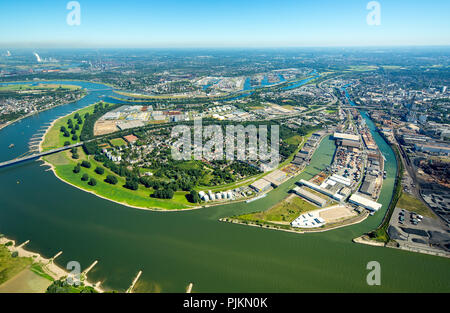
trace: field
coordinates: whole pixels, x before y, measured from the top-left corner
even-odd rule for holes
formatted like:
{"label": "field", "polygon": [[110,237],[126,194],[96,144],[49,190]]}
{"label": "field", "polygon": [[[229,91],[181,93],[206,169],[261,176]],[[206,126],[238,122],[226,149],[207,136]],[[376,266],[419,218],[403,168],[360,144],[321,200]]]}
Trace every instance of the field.
{"label": "field", "polygon": [[318,207],[308,202],[293,194],[286,199],[267,210],[266,211],[239,216],[238,219],[243,220],[259,222],[279,223],[284,224],[289,224],[300,215],[307,212],[319,209]]}
{"label": "field", "polygon": [[41,276],[37,274],[31,269],[25,269],[4,284],[0,286],[0,293],[44,293],[49,285],[51,285],[52,281]]}
{"label": "field", "polygon": [[111,133],[118,131],[118,129],[116,125],[117,123],[117,121],[98,121],[95,123],[94,130],[94,135],[97,136],[103,135]]}
{"label": "field", "polygon": [[324,219],[326,223],[335,223],[349,218],[358,215],[352,210],[344,206],[337,206],[321,212],[318,214]]}
{"label": "field", "polygon": [[435,215],[430,211],[428,207],[419,200],[412,196],[404,192],[403,191],[402,195],[397,203],[397,207],[410,211],[417,213],[417,214],[429,217],[435,217]]}
{"label": "field", "polygon": [[285,140],[285,142],[291,145],[297,145],[297,146],[301,144],[303,139],[303,137],[299,135],[297,135],[292,137],[291,137]]}
{"label": "field", "polygon": [[127,144],[124,139],[120,138],[115,138],[110,140],[111,145],[118,147],[122,146],[126,146]]}
{"label": "field", "polygon": [[0,285],[1,285],[12,278],[17,275],[25,269],[29,267],[33,262],[31,258],[23,258],[19,257],[13,258],[10,251],[3,245],[0,245]]}

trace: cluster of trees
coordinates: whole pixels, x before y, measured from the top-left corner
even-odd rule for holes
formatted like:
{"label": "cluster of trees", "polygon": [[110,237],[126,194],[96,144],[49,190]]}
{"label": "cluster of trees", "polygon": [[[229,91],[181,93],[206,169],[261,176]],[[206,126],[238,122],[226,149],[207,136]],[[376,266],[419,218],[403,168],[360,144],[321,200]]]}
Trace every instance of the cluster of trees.
{"label": "cluster of trees", "polygon": [[79,159],[79,156],[77,147],[73,147],[71,150],[73,160],[74,159]]}
{"label": "cluster of trees", "polygon": [[137,179],[133,177],[134,178],[127,178],[124,187],[131,190],[138,190],[139,186],[139,183]]}
{"label": "cluster of trees", "polygon": [[94,288],[87,286],[86,286],[82,283],[81,282],[79,286],[72,285],[67,282],[67,280],[56,280],[47,288],[46,293],[97,293]]}
{"label": "cluster of trees", "polygon": [[[86,168],[90,168],[90,163],[86,161],[81,162],[83,163],[79,163],[74,167],[73,171],[76,175],[77,174],[81,172],[81,166],[85,167]],[[97,182],[95,178],[90,178],[88,174],[86,173],[84,173],[81,178],[82,181],[88,181],[88,184],[91,186],[96,186],[97,184]]]}
{"label": "cluster of trees", "polygon": [[76,174],[80,173],[81,169],[81,166],[79,162],[75,167],[74,166],[73,172]]}
{"label": "cluster of trees", "polygon": [[172,199],[174,195],[174,191],[172,189],[166,188],[165,189],[161,189],[155,190],[155,191],[152,195],[152,197],[162,199]]}
{"label": "cluster of trees", "polygon": [[81,166],[89,169],[89,167],[90,169],[92,165],[91,164],[89,161],[84,160],[81,162]]}
{"label": "cluster of trees", "polygon": [[116,185],[118,182],[118,180],[116,176],[112,175],[107,175],[106,180],[105,178],[105,182],[110,184],[112,185]]}
{"label": "cluster of trees", "polygon": [[188,201],[192,203],[200,203],[201,201],[200,197],[197,191],[195,190],[191,190],[189,194],[187,196]]}
{"label": "cluster of trees", "polygon": [[91,142],[84,142],[83,144],[83,148],[84,152],[88,155],[94,155],[99,154],[101,153],[100,149],[98,145],[98,142],[94,141],[89,141]]}
{"label": "cluster of trees", "polygon": [[[63,136],[69,138],[72,134],[72,140],[77,142],[78,138],[77,132],[80,128],[80,125],[84,122],[78,113],[76,113],[74,117],[74,118],[77,122],[75,125],[72,119],[68,119],[67,124],[67,129],[65,126],[61,126],[60,130],[63,134]],[[70,129],[70,133],[69,131],[68,129]]]}

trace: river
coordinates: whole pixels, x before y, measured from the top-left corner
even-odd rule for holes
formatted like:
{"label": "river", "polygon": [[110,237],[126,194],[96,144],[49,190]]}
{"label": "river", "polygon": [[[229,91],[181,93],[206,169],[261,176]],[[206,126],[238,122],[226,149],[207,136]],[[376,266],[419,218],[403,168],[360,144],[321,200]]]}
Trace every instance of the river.
{"label": "river", "polygon": [[[29,249],[49,258],[62,249],[63,253],[55,262],[64,267],[70,260],[78,261],[84,269],[95,260],[100,261],[89,274],[90,281],[103,281],[103,287],[122,291],[128,287],[138,271],[142,269],[141,286],[147,290],[167,292],[183,292],[190,282],[194,283],[193,292],[387,292],[450,291],[449,259],[386,248],[374,247],[352,243],[351,239],[376,227],[381,221],[391,198],[396,169],[395,154],[374,129],[373,123],[363,114],[381,151],[385,155],[387,176],[380,197],[383,208],[374,216],[359,224],[328,232],[315,234],[297,234],[218,222],[218,218],[268,208],[284,197],[297,180],[311,177],[330,164],[335,149],[334,142],[329,138],[325,138],[305,172],[281,186],[263,199],[247,204],[243,203],[213,207],[187,212],[154,212],[137,210],[107,201],[72,187],[60,181],[38,161],[31,162],[0,170],[0,232],[20,243],[30,239]],[[0,131],[0,161],[9,160],[27,151],[29,139],[45,125],[57,118],[112,95],[111,89],[99,84],[80,82],[69,82],[92,90],[86,97],[76,103],[60,106],[25,119]],[[366,266],[369,261],[380,261],[382,274],[382,285],[374,288],[366,284]],[[13,149],[6,148],[12,143],[16,145]]]}

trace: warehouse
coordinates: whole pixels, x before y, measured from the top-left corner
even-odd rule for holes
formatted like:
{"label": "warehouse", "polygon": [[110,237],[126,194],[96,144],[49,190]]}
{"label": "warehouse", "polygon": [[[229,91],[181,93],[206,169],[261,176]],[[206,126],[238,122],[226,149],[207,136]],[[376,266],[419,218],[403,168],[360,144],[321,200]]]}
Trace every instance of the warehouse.
{"label": "warehouse", "polygon": [[328,202],[324,199],[308,191],[303,188],[297,187],[296,186],[293,190],[293,192],[297,194],[299,196],[315,204],[320,207],[324,207],[327,203]]}
{"label": "warehouse", "polygon": [[342,140],[341,144],[343,147],[352,148],[357,148],[359,149],[361,145],[359,141],[346,140]]}
{"label": "warehouse", "polygon": [[372,196],[375,190],[375,185],[376,187],[375,181],[371,180],[365,180],[360,189],[360,192],[367,195]]}
{"label": "warehouse", "polygon": [[268,181],[264,179],[259,179],[250,185],[250,187],[254,189],[255,191],[260,192],[268,191],[270,189],[271,185],[272,184]]}
{"label": "warehouse", "polygon": [[348,187],[351,186],[351,180],[340,175],[334,174],[328,179],[331,180],[332,180],[338,183],[340,183]]}
{"label": "warehouse", "polygon": [[269,182],[276,187],[277,187],[282,183],[285,178],[286,180],[286,173],[283,172],[279,170],[276,170],[271,173],[265,176],[264,179]]}
{"label": "warehouse", "polygon": [[382,206],[382,204],[376,202],[366,198],[360,195],[354,194],[350,197],[349,202],[350,202],[365,208],[373,212],[375,212],[379,210]]}
{"label": "warehouse", "polygon": [[338,133],[334,133],[333,137],[338,140],[347,140],[359,142],[360,141],[360,137],[357,135],[350,134]]}

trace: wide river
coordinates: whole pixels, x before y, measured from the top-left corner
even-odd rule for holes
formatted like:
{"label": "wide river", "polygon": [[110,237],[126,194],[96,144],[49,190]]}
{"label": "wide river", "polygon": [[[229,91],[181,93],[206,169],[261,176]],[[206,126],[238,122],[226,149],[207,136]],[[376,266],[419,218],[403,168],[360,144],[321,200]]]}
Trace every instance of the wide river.
{"label": "wide river", "polygon": [[[29,249],[49,258],[62,249],[63,253],[56,261],[63,267],[70,261],[78,261],[84,269],[97,259],[100,263],[88,274],[91,281],[103,281],[103,286],[109,289],[123,290],[127,288],[139,270],[143,271],[140,288],[151,291],[184,292],[187,285],[193,281],[195,292],[387,292],[450,291],[450,263],[448,259],[387,248],[374,247],[352,243],[351,239],[377,227],[381,221],[391,198],[396,170],[395,157],[392,150],[376,132],[370,119],[364,115],[386,160],[387,178],[384,183],[380,199],[383,207],[376,215],[357,225],[323,233],[311,234],[297,234],[218,222],[220,217],[266,209],[284,197],[297,180],[311,177],[330,164],[335,147],[329,137],[324,140],[304,173],[281,186],[263,199],[247,204],[225,205],[186,212],[156,212],[137,210],[110,202],[72,187],[60,181],[38,160],[0,170],[0,232],[20,243],[30,239]],[[0,161],[9,160],[27,151],[30,139],[56,118],[86,106],[111,95],[111,89],[103,85],[81,82],[69,82],[91,90],[87,96],[78,102],[54,108],[23,120],[0,131]],[[372,287],[366,284],[366,264],[372,260],[381,263],[382,286]],[[16,144],[13,149],[7,147],[12,143]]]}

